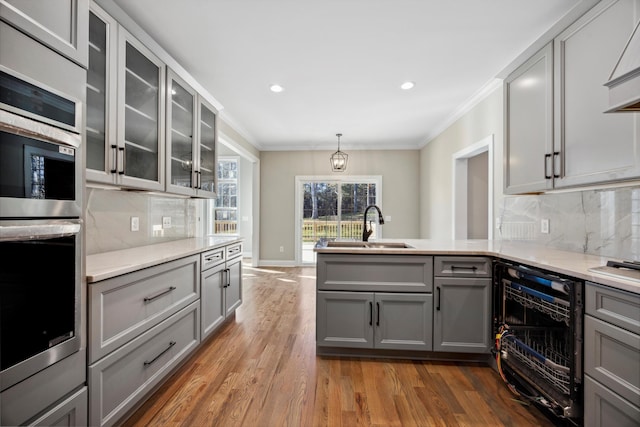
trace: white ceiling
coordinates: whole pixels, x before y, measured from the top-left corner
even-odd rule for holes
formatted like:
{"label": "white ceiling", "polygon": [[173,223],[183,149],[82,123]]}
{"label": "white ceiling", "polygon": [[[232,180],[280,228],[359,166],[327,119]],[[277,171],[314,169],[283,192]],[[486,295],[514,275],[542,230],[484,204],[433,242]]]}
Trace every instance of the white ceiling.
{"label": "white ceiling", "polygon": [[[336,133],[342,133],[341,148],[401,149],[422,147],[467,102],[576,4],[579,0],[279,0],[114,0],[118,5],[161,45],[224,107],[221,116],[260,150],[336,149]],[[414,81],[417,85],[409,92],[398,88],[406,80]],[[269,91],[272,82],[284,86],[285,90],[277,95]]]}

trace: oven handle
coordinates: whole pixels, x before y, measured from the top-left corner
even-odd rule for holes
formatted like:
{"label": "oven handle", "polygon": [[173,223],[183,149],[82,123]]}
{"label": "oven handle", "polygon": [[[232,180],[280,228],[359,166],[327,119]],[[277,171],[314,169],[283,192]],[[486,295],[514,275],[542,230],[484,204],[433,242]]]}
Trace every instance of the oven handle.
{"label": "oven handle", "polygon": [[20,225],[6,225],[0,226],[0,241],[24,241],[50,239],[78,234],[81,228],[81,219],[73,222],[69,221],[59,221],[40,224]]}
{"label": "oven handle", "polygon": [[76,149],[80,147],[81,141],[80,135],[72,132],[63,130],[51,125],[39,122],[35,120],[26,118],[21,116],[4,110],[0,110],[0,130],[10,133],[70,146]]}

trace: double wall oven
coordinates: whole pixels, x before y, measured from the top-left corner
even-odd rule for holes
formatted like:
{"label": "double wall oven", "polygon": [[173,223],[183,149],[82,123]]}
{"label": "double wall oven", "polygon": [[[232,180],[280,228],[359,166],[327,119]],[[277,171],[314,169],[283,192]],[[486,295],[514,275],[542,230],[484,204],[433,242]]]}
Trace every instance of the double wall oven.
{"label": "double wall oven", "polygon": [[[84,71],[71,64],[69,69],[40,63],[35,55],[25,55],[3,48],[0,66],[0,250],[2,257],[0,272],[0,391],[4,391],[80,350],[83,344],[81,291],[83,268],[82,179],[83,163],[82,159],[83,89],[82,81]],[[7,26],[2,26],[3,36],[12,34]],[[76,77],[79,84],[71,82]]]}

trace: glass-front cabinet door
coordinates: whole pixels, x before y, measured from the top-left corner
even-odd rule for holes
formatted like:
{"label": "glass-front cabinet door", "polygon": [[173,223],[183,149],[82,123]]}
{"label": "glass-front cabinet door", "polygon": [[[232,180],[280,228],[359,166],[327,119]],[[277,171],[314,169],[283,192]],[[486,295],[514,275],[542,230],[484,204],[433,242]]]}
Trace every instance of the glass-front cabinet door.
{"label": "glass-front cabinet door", "polygon": [[217,113],[215,109],[203,99],[200,99],[199,106],[199,124],[200,128],[199,141],[198,178],[198,195],[202,197],[215,197],[217,185],[217,175],[216,171],[217,163]]}
{"label": "glass-front cabinet door", "polygon": [[89,17],[89,58],[87,78],[86,151],[86,168],[87,180],[95,182],[114,183],[116,175],[116,115],[115,102],[116,96],[117,22],[92,2]]}
{"label": "glass-front cabinet door", "polygon": [[119,54],[118,63],[123,65],[119,67],[118,82],[118,151],[117,155],[118,173],[121,177],[121,183],[127,186],[155,190],[164,190],[164,95],[165,67],[161,60],[120,26],[119,31]]}
{"label": "glass-front cabinet door", "polygon": [[169,69],[167,83],[167,125],[166,129],[167,145],[167,192],[189,195],[195,195],[197,182],[196,156],[194,154],[197,150],[195,143],[197,139],[196,124],[196,103],[197,95],[194,89],[189,86],[171,70]]}
{"label": "glass-front cabinet door", "polygon": [[89,66],[87,76],[87,124],[86,128],[87,150],[86,168],[88,181],[149,190],[164,190],[164,134],[165,64],[106,13],[92,2],[91,6],[89,28]]}

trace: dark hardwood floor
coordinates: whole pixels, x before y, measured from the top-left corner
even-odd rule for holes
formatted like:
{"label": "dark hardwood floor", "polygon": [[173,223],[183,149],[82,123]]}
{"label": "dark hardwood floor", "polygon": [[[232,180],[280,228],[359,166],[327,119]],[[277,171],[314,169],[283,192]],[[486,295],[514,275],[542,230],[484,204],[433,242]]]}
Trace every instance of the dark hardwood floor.
{"label": "dark hardwood floor", "polygon": [[124,422],[125,426],[438,426],[552,426],[550,422],[534,408],[524,406],[516,401],[495,371],[484,365],[401,360],[318,357],[315,352],[315,268],[244,268],[244,301],[233,319],[229,321],[210,339],[142,406]]}

